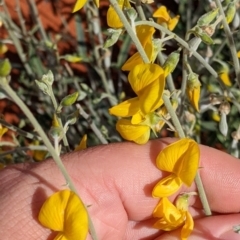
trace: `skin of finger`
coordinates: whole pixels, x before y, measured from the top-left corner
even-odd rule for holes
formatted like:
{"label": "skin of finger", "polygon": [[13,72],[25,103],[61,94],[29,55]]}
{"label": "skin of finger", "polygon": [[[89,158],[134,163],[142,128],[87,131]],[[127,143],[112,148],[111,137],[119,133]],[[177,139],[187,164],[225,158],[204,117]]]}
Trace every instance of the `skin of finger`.
{"label": "skin of finger", "polygon": [[[64,162],[83,200],[89,207],[90,214],[93,218],[94,224],[101,239],[122,239],[125,232],[129,225],[127,222],[128,218],[135,221],[146,220],[150,218],[152,211],[158,200],[151,198],[151,191],[154,185],[161,177],[166,175],[166,173],[161,173],[155,166],[155,159],[159,151],[167,144],[173,140],[169,139],[164,142],[160,141],[153,141],[147,145],[141,146],[129,143],[115,144],[93,148],[86,151],[71,154],[64,156]],[[2,214],[0,216],[0,224],[6,231],[0,231],[1,232],[7,232],[5,239],[34,239],[45,239],[49,235],[50,231],[42,228],[36,220],[37,214],[44,200],[55,191],[59,189],[63,189],[65,183],[63,178],[52,161],[48,161],[41,164],[25,165],[11,168],[4,171],[0,174],[0,209]],[[207,191],[212,198],[225,195],[231,184],[239,179],[239,171],[234,171],[240,167],[236,160],[211,148],[201,147],[202,163],[201,175],[203,176]],[[219,203],[215,199],[211,205],[214,208],[225,212],[230,207],[222,205],[218,208]],[[156,235],[156,230],[146,230],[147,234],[142,233],[142,238]],[[236,211],[240,206],[231,198],[233,208],[229,211]],[[215,175],[214,171],[218,171],[225,177],[218,179]],[[221,162],[228,161],[227,167]],[[130,236],[131,228],[126,235]],[[239,197],[240,194],[235,193],[235,197]],[[224,188],[220,187],[223,180]],[[133,239],[126,236],[124,239]],[[210,160],[219,164],[213,164]],[[138,228],[135,226],[134,231]],[[220,170],[221,166],[225,166]],[[213,187],[209,186],[211,183]]]}
{"label": "skin of finger", "polygon": [[[228,215],[214,216],[202,218],[202,219],[195,220],[194,225],[194,229],[190,236],[189,236],[188,240],[239,240],[240,238],[239,234],[234,232],[233,230],[233,226],[239,225],[240,214],[230,214]],[[168,232],[166,232],[159,237],[158,237],[154,240],[179,240],[180,233],[181,229],[177,229],[179,230]]]}

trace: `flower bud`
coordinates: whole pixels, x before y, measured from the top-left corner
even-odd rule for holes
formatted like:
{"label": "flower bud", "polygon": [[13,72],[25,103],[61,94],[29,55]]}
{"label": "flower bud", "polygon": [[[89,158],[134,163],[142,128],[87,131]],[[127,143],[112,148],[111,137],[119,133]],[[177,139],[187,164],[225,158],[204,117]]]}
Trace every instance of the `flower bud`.
{"label": "flower bud", "polygon": [[10,59],[3,59],[5,60],[1,60],[0,63],[0,77],[6,77],[10,74],[11,70],[12,69],[11,64],[9,60]]}
{"label": "flower bud", "polygon": [[218,14],[219,9],[217,8],[215,9],[214,9],[211,11],[201,16],[197,22],[197,25],[201,27],[204,26],[208,25],[215,19]]}
{"label": "flower bud", "polygon": [[219,128],[219,129],[223,136],[224,135],[226,138],[228,131],[227,117],[226,117],[227,115],[223,112],[220,117]]}
{"label": "flower bud", "polygon": [[[226,20],[228,24],[231,23],[235,15],[236,11],[235,1],[229,3],[225,12]],[[223,27],[222,25],[221,28]]]}
{"label": "flower bud", "polygon": [[222,103],[221,104],[219,108],[219,111],[221,114],[225,113],[223,114],[228,115],[230,111],[230,104],[226,101],[225,101]]}
{"label": "flower bud", "polygon": [[200,97],[200,93],[201,89],[200,88],[201,84],[196,73],[192,72],[188,75],[187,84],[187,86],[186,91],[189,99],[193,107],[199,112],[199,105],[198,107]]}
{"label": "flower bud", "polygon": [[173,72],[177,65],[179,61],[180,55],[180,54],[177,50],[176,52],[172,52],[168,57],[164,63],[163,66],[163,68],[165,72],[165,77],[169,74]]}

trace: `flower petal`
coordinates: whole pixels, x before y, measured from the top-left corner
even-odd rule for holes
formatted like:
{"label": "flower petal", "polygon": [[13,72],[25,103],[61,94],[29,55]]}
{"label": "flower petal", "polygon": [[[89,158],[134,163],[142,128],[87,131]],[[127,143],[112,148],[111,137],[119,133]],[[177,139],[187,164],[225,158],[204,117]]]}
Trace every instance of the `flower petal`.
{"label": "flower petal", "polygon": [[170,175],[164,178],[157,183],[153,189],[152,194],[152,196],[156,198],[163,197],[167,197],[173,194],[178,191],[179,188],[181,187],[182,183],[181,179],[173,174]]}
{"label": "flower petal", "polygon": [[[109,27],[114,28],[122,28],[123,26],[123,24],[120,19],[118,15],[112,6],[111,5],[108,9],[107,14],[107,23]],[[122,6],[120,6],[121,8],[122,10]]]}
{"label": "flower petal", "polygon": [[181,240],[187,240],[187,239],[190,235],[193,230],[194,226],[194,222],[192,217],[190,213],[188,212],[189,211],[185,212],[185,217],[186,215],[185,222],[185,223],[181,231]]}
{"label": "flower petal", "polygon": [[187,150],[184,152],[175,166],[173,171],[182,181],[184,183],[189,187],[190,187],[196,175],[199,165],[200,154],[200,150],[198,145],[194,140],[188,139],[183,139],[182,144],[183,147],[187,145]]}
{"label": "flower petal", "polygon": [[147,64],[144,63],[136,65],[129,73],[128,78],[130,84],[132,88],[135,92],[137,94],[147,86],[160,77],[161,74],[162,76],[164,72],[163,70],[159,65],[155,64]]}
{"label": "flower petal", "polygon": [[119,119],[116,125],[117,132],[118,131],[124,139],[128,140],[133,141],[139,144],[144,144],[149,140],[150,134],[150,129],[148,126],[144,125],[132,125],[130,120],[124,119]]}
{"label": "flower petal", "polygon": [[161,229],[166,231],[170,231],[175,229],[182,225],[185,219],[185,214],[183,215],[182,213],[184,212],[179,211],[168,199],[168,198],[163,197],[159,203],[154,210],[153,215],[153,217],[158,218],[160,218],[154,225],[155,228]]}
{"label": "flower petal", "polygon": [[188,152],[189,144],[189,143],[193,141],[193,140],[185,138],[183,139],[181,139],[169,145],[161,151],[157,157],[156,162],[157,167],[162,171],[173,172],[176,164],[182,156],[183,155],[184,155],[187,150]]}
{"label": "flower petal", "polygon": [[170,20],[170,16],[168,12],[166,7],[165,6],[161,6],[153,13],[153,17],[157,18],[161,18],[163,20],[161,21],[168,22]]}
{"label": "flower petal", "polygon": [[57,239],[85,240],[88,232],[88,218],[86,210],[83,204],[77,195],[73,192],[69,190],[62,190],[52,195],[46,200],[41,209],[38,217],[39,221],[42,225],[55,231],[60,231]]}
{"label": "flower petal", "polygon": [[149,85],[141,92],[139,94],[140,109],[143,114],[145,115],[156,110],[158,108],[163,104],[162,95],[165,86],[165,82],[163,76],[165,75],[162,75],[159,79]]}
{"label": "flower petal", "polygon": [[147,25],[140,25],[136,27],[136,32],[137,36],[143,47],[145,47],[146,44],[149,39],[151,39],[153,35],[156,30],[152,27]]}
{"label": "flower petal", "polygon": [[132,116],[138,112],[140,108],[139,104],[139,100],[138,97],[136,97],[125,101],[109,109],[109,113],[116,116],[123,117],[128,117]]}
{"label": "flower petal", "polygon": [[73,13],[79,10],[86,4],[87,0],[77,0],[77,2],[76,2],[72,11],[72,13]]}
{"label": "flower petal", "polygon": [[137,52],[129,58],[124,64],[121,69],[123,71],[129,71],[133,69],[136,65],[144,63],[143,62],[143,61],[140,54],[138,53],[140,52]]}

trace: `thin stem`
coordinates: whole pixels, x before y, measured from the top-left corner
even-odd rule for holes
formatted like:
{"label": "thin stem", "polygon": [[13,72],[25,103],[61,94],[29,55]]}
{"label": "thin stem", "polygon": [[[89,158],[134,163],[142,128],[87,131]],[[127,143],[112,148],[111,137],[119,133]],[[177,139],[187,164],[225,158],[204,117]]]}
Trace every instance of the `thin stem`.
{"label": "thin stem", "polygon": [[191,52],[194,57],[212,74],[215,78],[218,78],[218,75],[216,71],[207,63],[203,57],[194,50],[189,47],[188,43],[178,36],[167,29],[163,27],[156,23],[148,21],[139,21],[135,23],[136,26],[141,25],[146,25],[151,26],[163,32],[168,35],[172,35],[173,37],[179,44],[190,52]]}
{"label": "thin stem", "polygon": [[[3,89],[9,96],[19,107],[27,117],[32,124],[34,128],[38,133],[42,139],[43,142],[47,148],[53,159],[57,165],[65,179],[66,183],[69,188],[70,189],[78,195],[80,200],[82,201],[65,167],[62,162],[61,158],[58,155],[50,141],[40,125],[29,109],[22,100],[21,100],[10,86],[6,77],[1,77],[0,80],[0,85]],[[86,206],[84,204],[87,214],[88,214],[89,224],[89,229],[94,240],[97,240],[96,233]]]}
{"label": "thin stem", "polygon": [[136,8],[137,11],[141,20],[146,20],[146,18],[142,7],[141,2],[140,0],[136,0],[135,4]]}
{"label": "thin stem", "polygon": [[[162,95],[163,100],[168,112],[170,115],[175,128],[178,133],[180,138],[185,138],[185,133],[184,133],[180,123],[174,109],[173,108],[168,96],[165,94]],[[207,200],[204,188],[200,177],[199,172],[197,172],[195,179],[195,181],[198,191],[205,213],[207,216],[211,215],[211,212],[208,201]]]}
{"label": "thin stem", "polygon": [[175,128],[175,129],[179,135],[180,138],[185,138],[185,134],[179,121],[175,111],[173,107],[172,106],[171,102],[169,98],[170,97],[165,94],[164,93],[162,97],[163,99],[165,107],[166,105],[167,110],[170,115]]}
{"label": "thin stem", "polygon": [[76,104],[76,106],[79,110],[80,115],[84,117],[83,118],[89,123],[89,125],[98,138],[101,142],[103,144],[108,144],[107,140],[105,139],[103,135],[92,120],[89,115],[90,114],[87,114],[81,106],[80,104]]}
{"label": "thin stem", "polygon": [[239,61],[237,56],[237,52],[235,44],[232,33],[231,32],[225,16],[225,14],[223,10],[222,5],[220,1],[221,0],[215,0],[216,4],[219,9],[220,13],[223,17],[222,22],[226,36],[228,41],[228,45],[231,52],[234,68],[237,80],[237,82],[240,88],[240,68]]}
{"label": "thin stem", "polygon": [[[129,23],[126,18],[119,6],[116,0],[109,0],[112,6],[117,13],[126,30],[134,43],[135,44],[138,51],[142,58],[144,63],[149,63],[149,61],[148,57],[145,52],[138,38],[135,34]],[[148,21],[143,21],[146,22]]]}

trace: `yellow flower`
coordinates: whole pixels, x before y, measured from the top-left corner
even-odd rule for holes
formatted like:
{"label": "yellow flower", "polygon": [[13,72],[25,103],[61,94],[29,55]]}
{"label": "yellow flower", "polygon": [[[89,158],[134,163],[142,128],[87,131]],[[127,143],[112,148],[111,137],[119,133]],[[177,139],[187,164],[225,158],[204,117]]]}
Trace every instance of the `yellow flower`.
{"label": "yellow flower", "polygon": [[[153,44],[152,37],[155,31],[156,30],[152,27],[143,25],[140,25],[136,27],[136,32],[137,36],[145,51],[151,63],[152,62],[156,59],[153,59],[156,54],[155,55],[155,50]],[[143,61],[139,52],[138,52],[133,55],[126,61],[122,67],[122,70],[125,71],[129,71],[135,66],[139,64],[143,63]]]}
{"label": "yellow flower", "polygon": [[[163,104],[162,95],[165,86],[164,71],[159,65],[155,64],[144,64],[144,63],[135,66],[130,72],[128,76],[128,79],[132,88],[137,95],[137,97],[130,99],[119,104],[109,109],[110,114],[121,117],[127,117],[134,116],[132,123],[139,123],[143,119],[139,116],[143,116],[155,110]],[[139,119],[135,122],[134,119]]]}
{"label": "yellow flower", "polygon": [[[73,13],[79,10],[85,5],[88,0],[77,0],[72,11],[72,13]],[[99,7],[99,0],[93,0],[94,4],[98,7]]]}
{"label": "yellow flower", "polygon": [[219,73],[219,76],[223,83],[227,86],[232,86],[232,83],[231,82],[227,71],[222,71],[224,72]]}
{"label": "yellow flower", "polygon": [[192,231],[194,226],[194,222],[191,215],[187,210],[188,210],[188,197],[190,197],[186,194],[182,196],[177,200],[176,206],[173,205],[168,199],[169,198],[163,197],[161,200],[154,210],[153,215],[153,217],[158,218],[160,219],[156,221],[154,225],[155,228],[160,229],[165,231],[169,231],[174,230],[180,227],[182,227],[181,234],[181,240],[187,240]]}
{"label": "yellow flower", "polygon": [[165,26],[171,31],[175,28],[179,20],[180,16],[178,15],[173,18],[171,18],[170,14],[169,16],[169,12],[168,12],[166,7],[165,6],[161,6],[153,13],[153,17],[157,18],[157,23],[161,25]]}
{"label": "yellow flower", "polygon": [[73,192],[69,190],[63,190],[58,192],[57,192],[50,196],[44,203],[39,213],[38,218],[39,222],[45,227],[49,228],[55,231],[59,232],[53,240],[85,240],[87,236],[88,230],[88,216],[85,208],[83,204],[77,195]]}
{"label": "yellow flower", "polygon": [[173,194],[179,190],[183,183],[189,187],[190,187],[195,177],[198,167],[199,163],[199,159],[200,153],[198,145],[195,141],[190,139],[184,138],[174,143],[169,145],[164,149],[160,152],[156,160],[157,167],[161,170],[171,173],[171,174],[159,181],[155,186],[152,193],[152,196],[157,198],[162,197],[167,197]]}
{"label": "yellow flower", "polygon": [[[120,19],[118,15],[112,6],[109,6],[107,13],[107,23],[109,27],[114,28],[122,28],[123,26],[123,24]],[[120,8],[125,10],[126,9],[131,7],[131,6],[128,0],[120,0],[116,1],[118,2]]]}
{"label": "yellow flower", "polygon": [[87,148],[87,134],[84,134],[84,135],[81,140],[79,144],[74,150],[75,151],[83,150]]}
{"label": "yellow flower", "polygon": [[150,134],[150,127],[146,125],[142,125],[138,124],[137,125],[133,125],[130,120],[126,119],[119,119],[116,125],[117,132],[118,131],[123,138],[129,141],[133,141],[136,143],[140,144],[144,144],[149,140]]}
{"label": "yellow flower", "polygon": [[195,110],[199,112],[199,103],[201,88],[201,84],[198,78],[198,75],[193,72],[191,72],[188,77],[187,84],[186,92],[188,96],[189,100],[194,108],[195,108]]}

